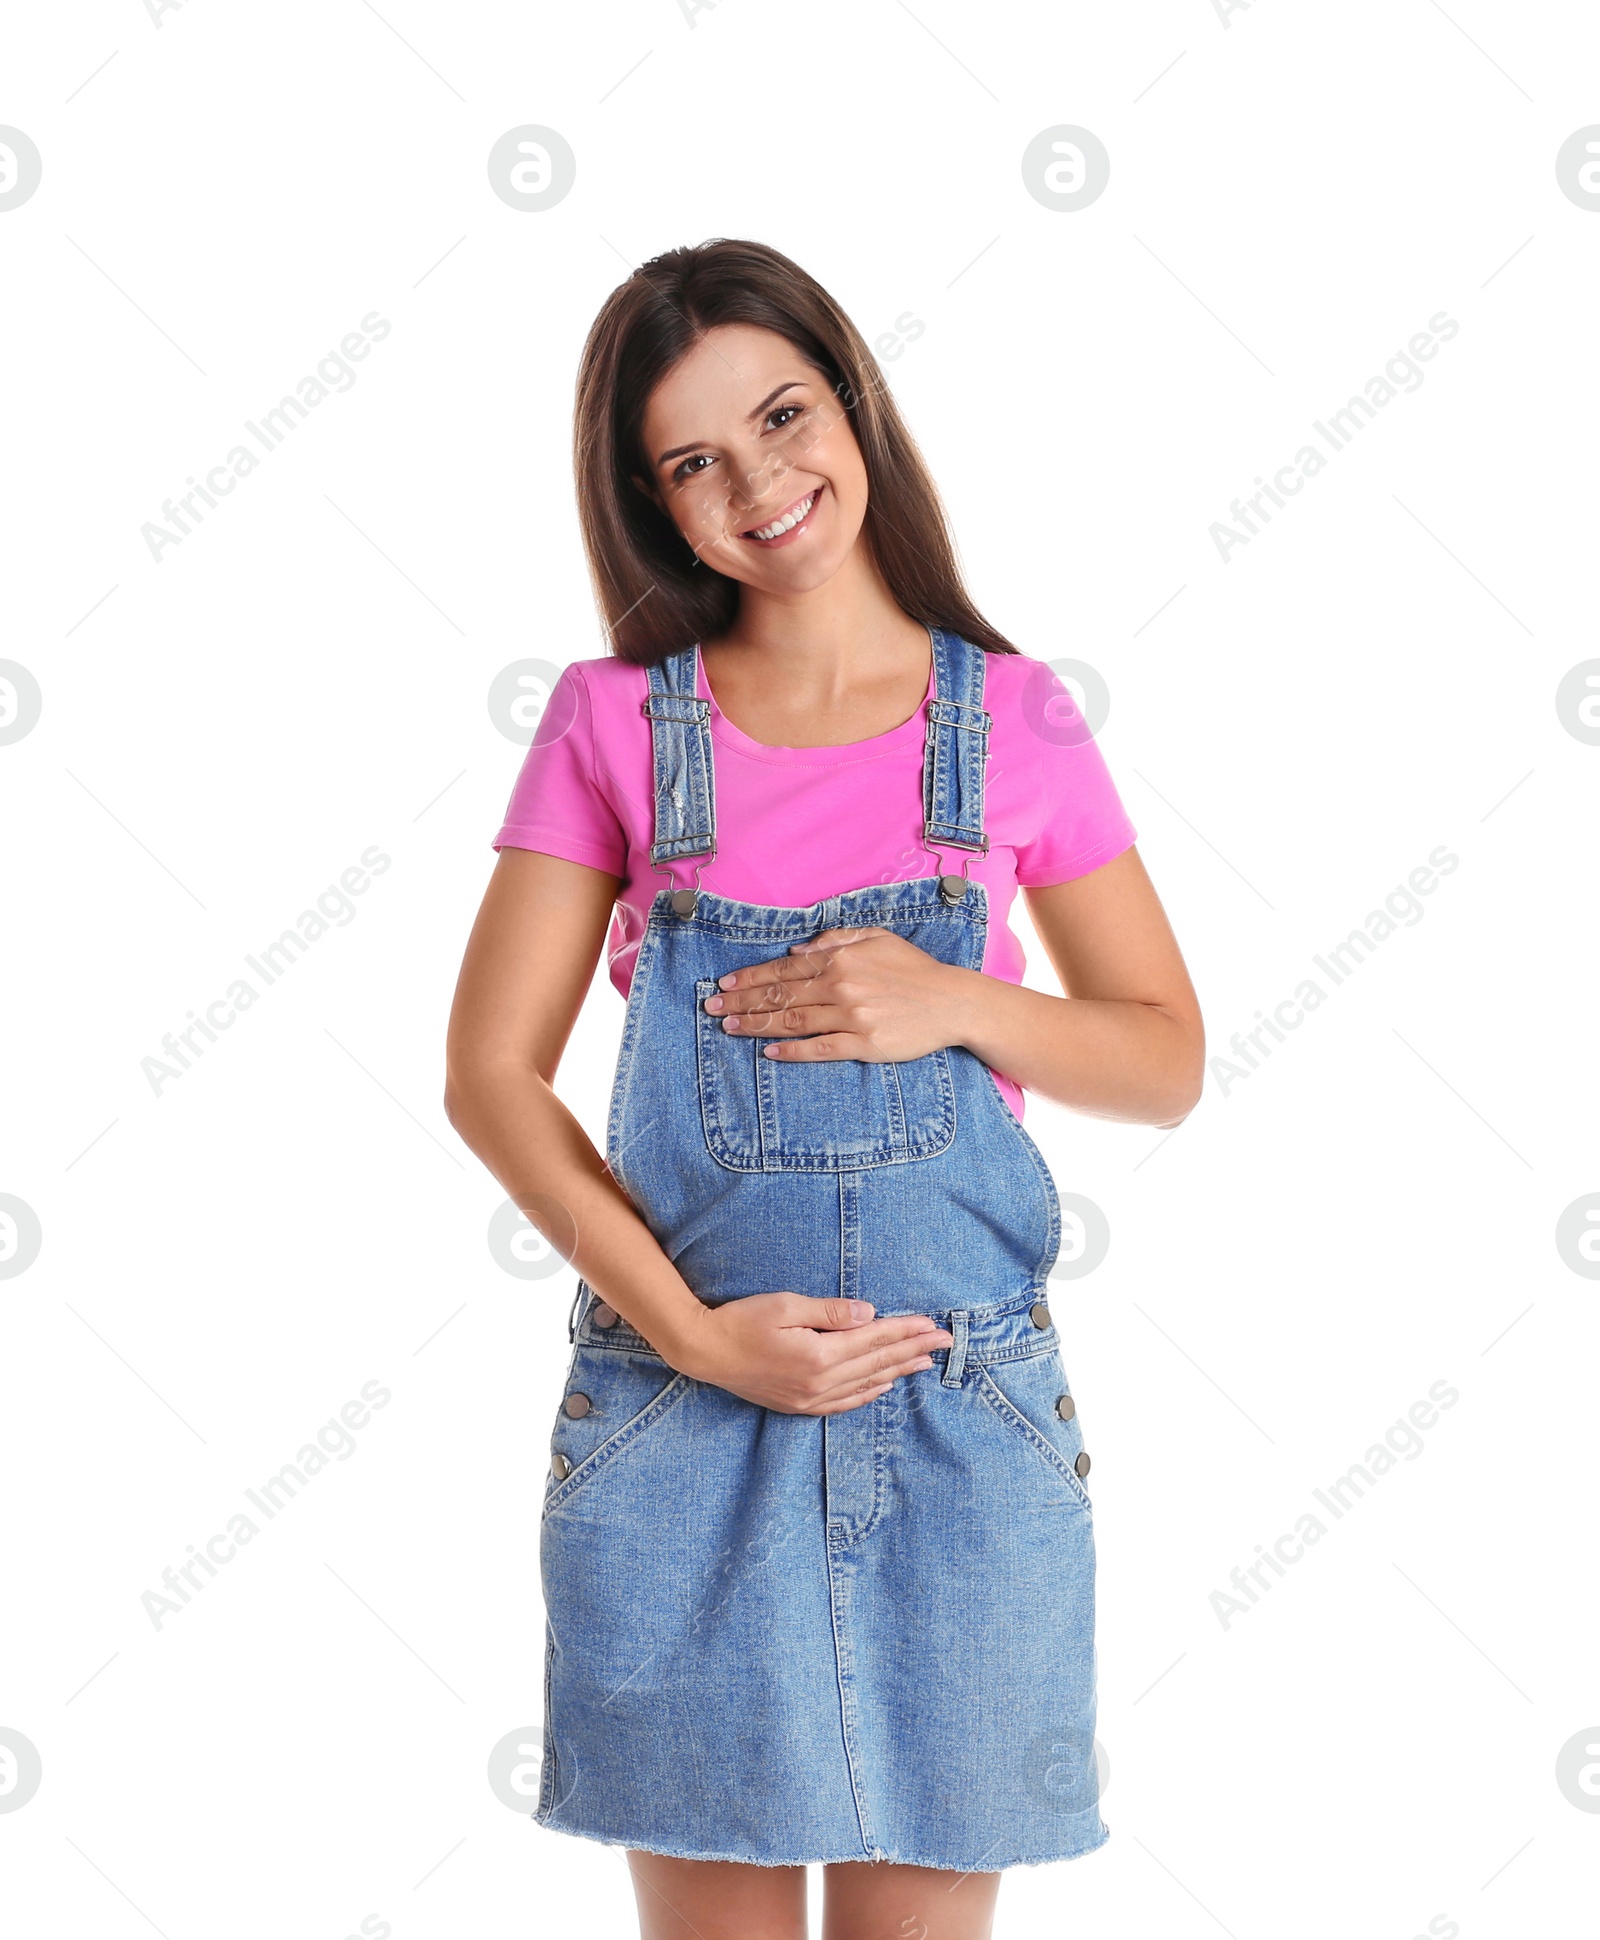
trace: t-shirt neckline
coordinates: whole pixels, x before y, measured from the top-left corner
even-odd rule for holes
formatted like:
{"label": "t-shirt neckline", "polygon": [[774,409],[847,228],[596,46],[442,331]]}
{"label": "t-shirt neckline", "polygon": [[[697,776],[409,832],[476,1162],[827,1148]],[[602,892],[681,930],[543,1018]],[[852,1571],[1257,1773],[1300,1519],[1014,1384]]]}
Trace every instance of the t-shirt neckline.
{"label": "t-shirt neckline", "polygon": [[715,741],[746,757],[775,765],[832,766],[877,759],[924,739],[927,707],[934,693],[935,672],[931,657],[927,688],[918,709],[908,720],[881,734],[853,743],[794,748],[761,743],[744,732],[721,712],[703,669],[699,642],[694,647],[696,694],[710,703],[710,726]]}

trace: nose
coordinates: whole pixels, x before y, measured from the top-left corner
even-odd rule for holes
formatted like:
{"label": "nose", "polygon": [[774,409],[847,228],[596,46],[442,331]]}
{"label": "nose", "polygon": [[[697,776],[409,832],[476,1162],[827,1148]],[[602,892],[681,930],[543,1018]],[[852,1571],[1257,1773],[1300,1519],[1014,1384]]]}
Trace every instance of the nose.
{"label": "nose", "polygon": [[753,513],[759,510],[775,513],[782,509],[779,497],[785,478],[792,466],[780,453],[765,453],[755,464],[744,471],[740,478],[740,502],[746,511]]}

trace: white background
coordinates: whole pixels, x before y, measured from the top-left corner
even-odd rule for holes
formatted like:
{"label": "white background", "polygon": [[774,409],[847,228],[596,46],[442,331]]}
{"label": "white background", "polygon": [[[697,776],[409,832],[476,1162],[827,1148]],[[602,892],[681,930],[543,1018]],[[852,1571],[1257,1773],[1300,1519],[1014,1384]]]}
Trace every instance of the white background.
{"label": "white background", "polygon": [[[5,1577],[0,1721],[39,1748],[44,1783],[0,1828],[8,1932],[339,1940],[375,1913],[398,1937],[633,1929],[622,1855],[533,1827],[489,1790],[490,1748],[541,1715],[537,1517],[574,1280],[511,1278],[485,1238],[502,1193],[443,1118],[442,1037],[454,976],[522,750],[495,729],[485,696],[508,662],[602,652],[574,522],[568,441],[573,371],[595,309],[635,262],[719,233],[772,242],[828,285],[872,340],[908,311],[926,328],[884,367],[944,492],[978,605],[1028,654],[1089,661],[1113,695],[1101,742],[1193,972],[1219,1056],[1442,843],[1460,865],[1297,1032],[1168,1135],[1030,1107],[1056,1176],[1110,1219],[1105,1265],[1054,1295],[1095,1470],[1107,1847],[1084,1860],[1007,1876],[999,1932],[1409,1938],[1443,1914],[1469,1938],[1591,1931],[1598,1817],[1562,1796],[1556,1754],[1599,1719],[1591,1494],[1598,1286],[1557,1254],[1557,1217],[1600,1184],[1592,1136],[1593,807],[1600,756],[1557,717],[1562,675],[1593,655],[1596,250],[1600,216],[1560,192],[1557,149],[1600,116],[1600,25],[1588,9],[1474,1],[1070,9],[873,0],[794,7],[617,0],[593,9],[351,0],[258,7],[91,0],[8,18],[0,115],[39,146],[41,186],[0,220],[9,657],[40,683],[42,719],[0,755],[12,937],[1,1185],[39,1217],[39,1259],[0,1287]],[[393,866],[194,1068],[155,1094],[140,1065],[373,843]],[[157,565],[140,530],[374,309],[393,330],[296,432]],[[1208,532],[1441,310],[1460,331],[1329,467],[1225,564]],[[337,1461],[158,1630],[140,1602],[369,1380],[393,1394]],[[1210,1601],[1438,1381],[1461,1397],[1326,1538],[1225,1626]],[[489,147],[524,122],[557,128],[578,157],[573,192],[543,213],[511,209],[489,189]],[[1107,191],[1078,213],[1041,207],[1020,173],[1028,141],[1062,122],[1092,129],[1112,157]],[[602,979],[563,1068],[563,1090],[598,1132],[622,1007]]]}

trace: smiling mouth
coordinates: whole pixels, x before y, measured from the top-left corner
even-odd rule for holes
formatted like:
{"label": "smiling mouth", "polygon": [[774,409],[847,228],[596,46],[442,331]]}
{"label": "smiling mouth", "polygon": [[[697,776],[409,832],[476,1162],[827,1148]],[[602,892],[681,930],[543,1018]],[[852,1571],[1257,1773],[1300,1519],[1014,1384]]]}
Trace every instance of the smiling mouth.
{"label": "smiling mouth", "polygon": [[743,540],[770,546],[789,538],[806,524],[822,494],[823,487],[817,487],[785,509],[778,518],[766,525],[747,530],[739,535]]}

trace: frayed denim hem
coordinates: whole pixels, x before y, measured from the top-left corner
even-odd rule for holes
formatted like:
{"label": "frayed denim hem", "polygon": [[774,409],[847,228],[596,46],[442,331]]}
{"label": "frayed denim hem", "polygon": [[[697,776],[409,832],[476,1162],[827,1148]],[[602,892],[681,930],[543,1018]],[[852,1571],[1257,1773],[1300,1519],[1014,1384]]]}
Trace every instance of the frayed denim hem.
{"label": "frayed denim hem", "polygon": [[908,1853],[867,1853],[859,1850],[832,1854],[811,1853],[789,1857],[763,1857],[751,1853],[692,1850],[655,1843],[643,1838],[604,1835],[552,1823],[532,1814],[533,1822],[547,1830],[611,1847],[648,1852],[658,1856],[700,1861],[742,1864],[776,1868],[853,1863],[892,1863],[967,1874],[1062,1863],[1098,1850],[1110,1839],[1109,1827],[1098,1821],[1098,1836],[1070,1850],[1038,1854],[1016,1854],[997,1859],[990,1853],[969,1864]]}

